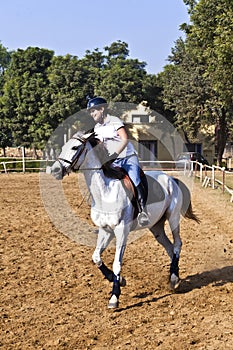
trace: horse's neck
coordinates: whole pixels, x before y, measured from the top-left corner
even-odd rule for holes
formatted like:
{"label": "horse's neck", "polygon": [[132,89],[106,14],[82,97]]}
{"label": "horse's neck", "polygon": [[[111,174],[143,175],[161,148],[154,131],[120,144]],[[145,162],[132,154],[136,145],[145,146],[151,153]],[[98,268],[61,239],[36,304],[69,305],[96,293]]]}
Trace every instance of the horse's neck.
{"label": "horse's neck", "polygon": [[109,183],[109,179],[105,177],[102,170],[91,170],[89,171],[85,171],[85,178],[88,188],[95,200],[105,196],[106,195],[108,195],[111,189]]}
{"label": "horse's neck", "polygon": [[104,172],[101,168],[101,164],[98,159],[95,153],[91,151],[87,153],[85,168],[90,170],[85,170],[85,179],[92,197],[91,217],[96,226],[109,226],[112,228],[116,227],[122,219],[123,212],[125,222],[131,222],[132,218],[132,207],[124,189],[122,182],[117,179],[112,178],[105,176]]}
{"label": "horse's neck", "polygon": [[93,202],[97,207],[101,207],[107,203],[115,203],[117,199],[121,194],[124,198],[124,190],[122,185],[120,181],[115,179],[111,179],[105,176],[103,171],[101,168],[101,164],[93,151],[92,151],[87,154],[85,165],[85,168],[91,170],[85,170],[84,174],[87,185],[92,196]]}
{"label": "horse's neck", "polygon": [[96,158],[95,152],[91,149],[90,149],[87,156],[85,161],[84,168],[86,168],[85,173],[85,179],[88,187],[93,196],[94,192],[94,188],[96,187],[96,190],[101,192],[105,195],[105,192],[109,191],[109,183],[108,179],[106,179],[103,172],[101,168],[101,163],[97,157]]}

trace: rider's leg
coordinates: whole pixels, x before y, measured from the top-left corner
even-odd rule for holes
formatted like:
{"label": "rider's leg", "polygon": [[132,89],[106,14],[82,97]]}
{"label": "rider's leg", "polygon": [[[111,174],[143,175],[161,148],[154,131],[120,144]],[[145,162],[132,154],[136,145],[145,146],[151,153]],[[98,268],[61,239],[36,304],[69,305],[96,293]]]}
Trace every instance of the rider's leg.
{"label": "rider's leg", "polygon": [[139,209],[138,221],[141,226],[145,226],[149,224],[149,220],[146,208],[147,194],[147,192],[142,182],[141,181],[137,187],[136,187],[138,199]]}
{"label": "rider's leg", "polygon": [[137,199],[139,210],[138,222],[140,226],[145,226],[149,224],[149,218],[146,209],[147,194],[147,190],[144,186],[141,180],[141,176],[140,175],[141,171],[139,163],[138,158],[135,153],[135,155],[128,157],[127,157],[120,159],[118,158],[114,163],[114,165],[122,167],[127,173],[134,184],[135,187],[137,191]]}

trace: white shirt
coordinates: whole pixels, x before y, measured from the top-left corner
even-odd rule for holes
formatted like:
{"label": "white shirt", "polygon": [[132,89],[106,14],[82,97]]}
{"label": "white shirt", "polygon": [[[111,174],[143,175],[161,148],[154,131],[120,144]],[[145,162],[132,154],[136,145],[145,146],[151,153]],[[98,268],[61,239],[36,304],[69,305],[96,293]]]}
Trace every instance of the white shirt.
{"label": "white shirt", "polygon": [[[117,130],[124,126],[123,122],[117,117],[109,115],[108,114],[105,121],[103,124],[99,123],[95,124],[94,130],[97,136],[105,145],[110,155],[117,151],[116,150],[118,146],[117,144],[122,141],[120,137],[117,132]],[[124,150],[120,153],[118,158],[123,158],[127,156],[129,156],[136,153],[136,152],[133,146],[129,141],[127,145]]]}

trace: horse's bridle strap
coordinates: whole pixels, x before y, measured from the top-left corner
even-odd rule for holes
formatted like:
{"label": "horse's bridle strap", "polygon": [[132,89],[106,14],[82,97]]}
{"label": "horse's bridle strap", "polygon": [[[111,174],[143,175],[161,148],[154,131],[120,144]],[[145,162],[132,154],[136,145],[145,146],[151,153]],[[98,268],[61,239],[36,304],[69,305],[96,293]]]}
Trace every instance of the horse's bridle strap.
{"label": "horse's bridle strap", "polygon": [[63,161],[71,165],[72,165],[72,162],[67,160],[63,158],[59,158],[61,157],[57,158],[58,161]]}

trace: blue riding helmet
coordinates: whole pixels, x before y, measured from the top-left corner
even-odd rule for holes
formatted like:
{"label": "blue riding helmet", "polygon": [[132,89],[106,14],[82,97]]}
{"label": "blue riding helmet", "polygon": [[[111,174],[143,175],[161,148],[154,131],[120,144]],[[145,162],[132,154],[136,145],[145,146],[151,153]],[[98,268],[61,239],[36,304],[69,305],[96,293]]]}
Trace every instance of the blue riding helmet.
{"label": "blue riding helmet", "polygon": [[91,108],[100,107],[103,105],[106,105],[107,103],[107,102],[104,98],[100,97],[95,97],[89,100],[88,101],[87,106],[87,110],[90,110]]}

